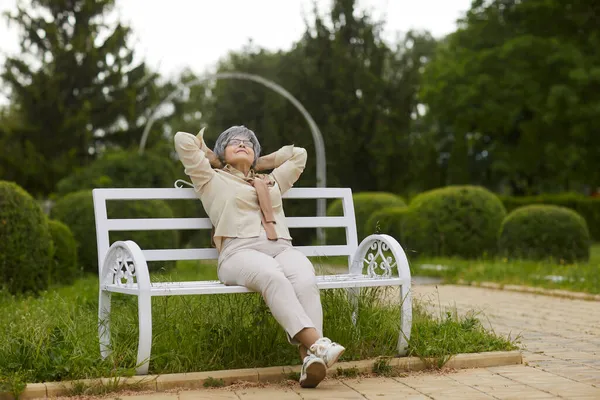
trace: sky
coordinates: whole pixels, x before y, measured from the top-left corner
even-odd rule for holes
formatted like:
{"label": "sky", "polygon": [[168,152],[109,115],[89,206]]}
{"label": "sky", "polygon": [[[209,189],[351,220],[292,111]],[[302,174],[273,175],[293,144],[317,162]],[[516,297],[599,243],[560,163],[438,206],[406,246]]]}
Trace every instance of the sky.
{"label": "sky", "polygon": [[[314,2],[322,13],[329,8],[330,0],[117,0],[117,12],[121,20],[129,24],[133,30],[132,42],[139,57],[144,59],[166,77],[173,77],[186,66],[199,73],[213,69],[217,61],[232,51],[239,50],[251,39],[255,45],[271,50],[289,49],[294,41],[300,38],[305,28],[304,18],[311,15]],[[429,30],[437,38],[455,30],[457,21],[469,8],[471,0],[358,0],[360,9],[368,9],[376,20],[386,20],[384,38],[393,41],[397,34],[413,29]],[[3,58],[2,54],[12,54],[18,51],[17,31],[2,19],[0,23],[0,63]],[[18,0],[0,0],[0,12],[14,10]]]}

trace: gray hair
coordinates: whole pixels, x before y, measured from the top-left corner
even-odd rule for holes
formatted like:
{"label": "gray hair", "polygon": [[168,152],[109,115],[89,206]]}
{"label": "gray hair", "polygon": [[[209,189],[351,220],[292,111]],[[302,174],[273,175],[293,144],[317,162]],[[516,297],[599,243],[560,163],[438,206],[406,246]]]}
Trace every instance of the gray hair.
{"label": "gray hair", "polygon": [[244,138],[248,140],[253,144],[254,158],[253,167],[260,156],[261,148],[260,144],[253,131],[243,126],[233,126],[222,132],[218,137],[213,151],[216,154],[223,164],[225,164],[225,150],[230,140],[236,137]]}

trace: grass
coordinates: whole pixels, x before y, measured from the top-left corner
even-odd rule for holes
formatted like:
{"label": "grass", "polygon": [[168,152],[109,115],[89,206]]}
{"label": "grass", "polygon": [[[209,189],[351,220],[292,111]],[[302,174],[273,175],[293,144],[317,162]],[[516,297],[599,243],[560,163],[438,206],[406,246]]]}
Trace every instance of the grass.
{"label": "grass", "polygon": [[[100,356],[97,333],[98,281],[95,275],[78,280],[71,286],[54,288],[43,293],[38,297],[14,297],[0,291],[0,391],[20,392],[25,382],[61,381],[106,377],[126,377],[134,374],[137,348],[137,309],[135,296],[113,295],[112,310],[112,355],[103,361]],[[299,359],[296,348],[288,344],[282,329],[276,322],[258,294],[234,294],[226,295],[157,297],[152,299],[153,313],[153,348],[149,374],[158,374],[298,364]],[[352,360],[395,355],[398,336],[400,306],[383,300],[387,297],[383,288],[366,288],[361,290],[358,306],[358,324],[352,325],[353,309],[344,290],[321,290],[324,313],[325,334],[348,347],[343,360]],[[422,357],[445,357],[454,353],[513,349],[515,343],[485,331],[475,321],[456,316],[441,319],[426,312],[424,307],[416,304],[413,316],[413,327],[409,350],[411,355]],[[153,274],[153,280],[171,279],[183,280],[216,278],[214,263],[182,262],[168,274]]]}
{"label": "grass", "polygon": [[[504,258],[472,260],[468,260],[457,258],[423,258],[413,261],[411,267],[413,275],[436,276],[444,278],[446,283],[452,283],[460,281],[473,282],[495,282],[503,284],[513,284],[534,286],[555,289],[562,289],[596,294],[600,293],[600,244],[594,244],[591,249],[591,256],[589,262],[576,264],[564,264],[548,261],[509,260]],[[441,265],[449,268],[443,270],[431,270],[424,267],[424,265]],[[545,278],[549,276],[557,276],[564,277],[559,281],[555,281]]]}

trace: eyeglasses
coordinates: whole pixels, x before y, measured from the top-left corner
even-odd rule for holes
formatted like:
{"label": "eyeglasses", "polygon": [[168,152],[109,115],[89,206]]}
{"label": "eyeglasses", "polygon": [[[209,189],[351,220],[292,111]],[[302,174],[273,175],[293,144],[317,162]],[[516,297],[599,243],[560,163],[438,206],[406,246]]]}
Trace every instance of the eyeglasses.
{"label": "eyeglasses", "polygon": [[254,147],[253,143],[249,140],[239,139],[231,139],[228,143],[228,145],[233,146],[238,146],[243,143],[245,147],[247,147],[251,149],[255,148]]}

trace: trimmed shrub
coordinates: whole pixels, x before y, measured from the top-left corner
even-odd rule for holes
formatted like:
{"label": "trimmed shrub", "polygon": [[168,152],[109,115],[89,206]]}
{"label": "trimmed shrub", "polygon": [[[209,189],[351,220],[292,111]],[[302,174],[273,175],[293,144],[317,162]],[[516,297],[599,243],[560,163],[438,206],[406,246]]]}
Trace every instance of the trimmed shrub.
{"label": "trimmed shrub", "polygon": [[569,263],[589,260],[590,250],[590,238],[586,223],[583,217],[574,211],[564,207],[545,205],[533,205],[518,208],[509,214],[503,221],[499,235],[498,246],[501,253],[512,258],[538,259],[552,259]]}
{"label": "trimmed shrub", "polygon": [[4,287],[11,294],[30,292],[36,293],[47,288],[48,284],[48,273],[53,253],[53,246],[46,217],[38,204],[28,193],[15,183],[0,180],[0,287]]}
{"label": "trimmed shrub", "polygon": [[[366,224],[372,213],[384,208],[395,207],[405,207],[406,203],[401,197],[394,194],[382,192],[363,192],[353,195],[354,209],[355,213],[358,237],[359,242],[367,236],[375,232],[373,226],[372,230],[366,230]],[[333,244],[338,244],[346,242],[343,229],[327,229],[327,242]],[[329,205],[327,212],[327,216],[343,216],[343,209],[341,199],[337,199]]]}
{"label": "trimmed shrub", "polygon": [[374,212],[368,220],[365,229],[368,231],[372,229],[373,233],[386,234],[395,238],[401,245],[407,256],[414,255],[417,251],[415,247],[424,240],[420,236],[424,230],[420,228],[422,224],[417,213],[410,207],[391,207],[378,211]]}
{"label": "trimmed shrub", "polygon": [[[172,188],[175,180],[181,178],[189,179],[183,173],[183,168],[179,162],[175,163],[167,157],[159,156],[147,151],[141,155],[137,152],[117,151],[105,155],[95,161],[87,167],[80,170],[58,182],[56,191],[59,196],[64,196],[70,193],[86,189],[105,188]],[[167,202],[176,217],[191,218],[206,216],[199,201],[194,206],[190,206],[190,201],[177,200]],[[183,243],[188,242],[195,232],[187,229],[179,233]]]}
{"label": "trimmed shrub", "polygon": [[80,275],[77,260],[77,243],[71,230],[62,222],[55,220],[48,220],[48,225],[54,246],[54,253],[53,262],[50,269],[50,283],[55,284],[67,284],[71,283]]}
{"label": "trimmed shrub", "polygon": [[536,196],[519,197],[511,196],[502,196],[500,197],[508,212],[510,212],[517,208],[528,205],[541,204],[552,205],[564,207],[571,209],[581,215],[586,221],[591,238],[595,241],[600,241],[600,198],[587,197],[577,193],[563,193],[561,194],[544,194]]}
{"label": "trimmed shrub", "polygon": [[156,188],[173,187],[173,183],[177,178],[177,170],[174,163],[167,158],[147,152],[141,155],[136,152],[117,151],[109,153],[98,159],[88,166],[59,181],[56,188],[57,194],[61,196],[84,189],[105,188]]}
{"label": "trimmed shrub", "polygon": [[400,242],[402,237],[402,222],[408,211],[408,207],[390,207],[377,211],[373,212],[366,222],[364,229],[365,232],[370,232],[380,234],[387,234],[393,237]]}
{"label": "trimmed shrub", "polygon": [[[94,273],[98,273],[96,232],[92,193],[90,189],[72,193],[57,201],[52,210],[52,217],[66,224],[72,231],[77,242],[77,254],[84,271]],[[173,212],[165,202],[160,200],[148,200],[144,201],[107,201],[107,211],[109,218],[173,218]],[[120,240],[133,240],[143,249],[177,248],[178,244],[178,235],[176,231],[146,231],[144,232],[112,232],[110,236],[110,243]],[[148,263],[150,271],[162,268],[167,269],[174,266],[174,262]]]}
{"label": "trimmed shrub", "polygon": [[410,234],[412,238],[412,244],[418,254],[434,256],[458,256],[468,258],[475,258],[488,254],[495,254],[497,247],[497,235],[506,213],[504,206],[496,195],[484,188],[475,186],[450,186],[425,192],[415,197],[410,203],[410,207],[416,215],[416,219],[411,221]]}

